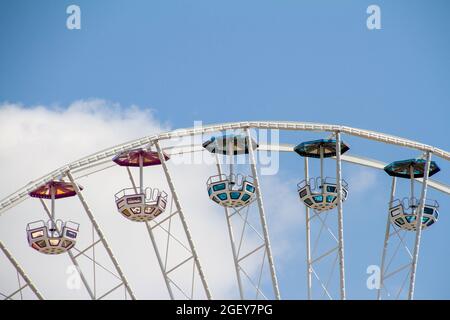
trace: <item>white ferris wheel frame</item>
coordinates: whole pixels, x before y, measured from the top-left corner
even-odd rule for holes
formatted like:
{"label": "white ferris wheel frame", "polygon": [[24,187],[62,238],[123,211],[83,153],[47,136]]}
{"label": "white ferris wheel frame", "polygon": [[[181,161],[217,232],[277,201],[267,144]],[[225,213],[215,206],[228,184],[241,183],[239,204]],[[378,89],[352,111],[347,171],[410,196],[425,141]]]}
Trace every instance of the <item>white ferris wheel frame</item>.
{"label": "white ferris wheel frame", "polygon": [[[120,283],[99,297],[90,286],[81,271],[80,277],[91,299],[101,299],[122,286],[131,299],[136,298],[100,227],[76,183],[77,179],[113,166],[111,158],[119,153],[141,147],[155,146],[176,208],[167,218],[153,225],[147,222],[146,227],[153,245],[168,291],[170,298],[174,299],[173,288],[179,289],[186,298],[193,298],[193,294],[186,294],[168,275],[182,265],[192,260],[194,270],[199,275],[206,299],[213,299],[209,288],[180,202],[169,170],[165,162],[164,153],[171,155],[203,151],[203,146],[194,144],[161,148],[160,141],[230,130],[244,130],[249,137],[251,129],[324,132],[333,134],[336,138],[337,150],[340,150],[341,136],[343,134],[408,148],[423,152],[426,158],[425,178],[415,180],[422,182],[421,198],[419,211],[418,226],[421,219],[428,186],[450,196],[450,186],[428,178],[428,170],[432,154],[450,162],[450,153],[441,149],[414,141],[378,132],[337,125],[299,122],[265,121],[237,122],[211,125],[171,131],[141,138],[106,149],[61,167],[40,178],[33,181],[0,201],[0,216],[29,197],[29,192],[50,181],[60,178],[68,178],[73,185],[80,201],[99,239],[83,250],[69,251],[69,256],[73,264],[78,267],[76,259],[99,244],[103,245],[115,268],[115,273]],[[310,221],[314,216],[310,216],[309,208],[306,207],[307,298],[311,299],[312,275],[316,276],[326,294],[331,298],[326,286],[320,280],[313,267],[314,263],[329,254],[336,252],[339,265],[339,299],[346,299],[344,253],[342,188],[341,181],[342,177],[341,168],[342,161],[382,170],[386,164],[380,161],[352,155],[342,155],[338,152],[336,156],[336,173],[338,204],[337,246],[315,260],[311,256],[311,230]],[[245,299],[241,276],[245,275],[251,280],[240,263],[245,258],[263,249],[264,253],[261,271],[266,259],[268,264],[273,291],[274,300],[281,298],[270,242],[264,207],[255,159],[254,151],[249,147],[250,165],[254,180],[259,214],[262,244],[244,256],[239,256],[232,230],[231,216],[235,215],[242,216],[239,211],[225,208],[225,212],[235,266],[240,298]],[[175,216],[179,216],[188,244],[185,248],[191,255],[169,271],[165,266],[153,234],[153,229]],[[410,256],[412,262],[390,274],[403,270],[408,268],[409,282],[408,299],[413,299],[422,228],[417,227],[413,252]],[[26,284],[5,298],[8,299],[28,286],[39,300],[44,298],[5,245],[0,240],[0,248]],[[385,273],[386,252],[390,237],[394,236],[395,232],[391,233],[391,225],[388,219],[381,263],[381,285],[377,296],[380,300],[384,280],[388,279]],[[256,151],[293,152],[294,145],[280,144],[259,145]],[[257,296],[267,297],[260,291],[260,278],[257,284],[252,283]],[[395,178],[392,179],[391,200],[395,192]],[[305,157],[305,178],[308,178],[308,161]],[[129,177],[135,191],[136,185],[129,169]],[[221,168],[216,156],[217,171],[221,175]],[[51,217],[45,203],[41,200],[45,212]],[[169,229],[168,236],[174,238]],[[192,274],[192,286],[195,278]],[[94,259],[93,263],[100,266]],[[322,227],[326,226],[322,220]]]}

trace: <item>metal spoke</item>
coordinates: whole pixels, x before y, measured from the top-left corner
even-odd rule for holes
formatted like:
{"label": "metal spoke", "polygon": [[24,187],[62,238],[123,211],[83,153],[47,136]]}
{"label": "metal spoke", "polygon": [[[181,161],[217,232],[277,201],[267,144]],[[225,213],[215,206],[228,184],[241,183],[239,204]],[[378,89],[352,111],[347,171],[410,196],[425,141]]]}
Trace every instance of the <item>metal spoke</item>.
{"label": "metal spoke", "polygon": [[[266,220],[261,189],[260,187],[258,174],[256,166],[256,161],[253,148],[249,147],[250,165],[252,172],[255,187],[256,191],[256,196],[260,215],[261,225],[263,233],[265,243],[268,262],[272,280],[272,284],[275,297],[278,301],[281,297],[276,273],[274,260],[272,255],[272,251],[270,243],[268,228]],[[249,128],[245,129],[249,141],[251,141],[251,137]]]}
{"label": "metal spoke", "polygon": [[66,174],[70,181],[87,215],[96,231],[97,234],[101,240],[103,245],[115,268],[119,276],[127,289],[128,293],[133,300],[136,299],[120,266],[114,255],[95,218],[83,196],[78,186],[75,182],[73,177],[69,170]]}
{"label": "metal spoke", "polygon": [[166,179],[172,194],[172,197],[177,208],[178,214],[182,223],[185,232],[196,266],[198,272],[206,295],[209,300],[212,296],[207,283],[195,246],[186,220],[177,194],[169,171],[166,162],[165,157],[157,140],[154,144],[155,145],[159,156],[160,161],[166,177]]}
{"label": "metal spoke", "polygon": [[0,249],[4,254],[20,275],[25,282],[26,282],[26,286],[28,286],[33,292],[39,300],[43,300],[44,298],[43,296],[33,283],[31,280],[9,251],[1,240],[0,241]]}
{"label": "metal spoke", "polygon": [[422,232],[422,220],[425,207],[425,201],[427,193],[427,186],[429,175],[430,166],[431,160],[431,153],[427,151],[426,156],[426,160],[424,176],[422,186],[421,197],[419,205],[419,212],[416,218],[416,236],[414,249],[414,253],[411,270],[410,284],[409,288],[408,299],[413,301],[414,296],[415,282],[417,266],[419,256],[419,252]]}

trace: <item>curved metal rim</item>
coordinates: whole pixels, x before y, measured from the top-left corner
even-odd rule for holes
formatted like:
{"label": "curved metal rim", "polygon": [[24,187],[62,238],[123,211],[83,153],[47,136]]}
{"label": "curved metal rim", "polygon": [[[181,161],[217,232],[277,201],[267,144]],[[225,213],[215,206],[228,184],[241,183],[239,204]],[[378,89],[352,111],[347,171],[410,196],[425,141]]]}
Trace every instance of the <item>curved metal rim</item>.
{"label": "curved metal rim", "polygon": [[59,177],[64,176],[69,171],[86,167],[90,167],[94,164],[101,161],[114,156],[119,153],[150,144],[160,140],[166,140],[208,133],[218,132],[226,130],[243,129],[247,128],[254,129],[273,129],[291,131],[339,132],[353,136],[385,143],[409,148],[425,152],[429,152],[445,160],[450,161],[450,152],[428,145],[407,139],[373,131],[338,125],[314,123],[302,122],[280,121],[249,121],[245,122],[236,122],[210,125],[170,131],[145,137],[111,147],[70,163],[55,170],[46,175],[31,182],[0,201],[0,214],[10,209],[28,197],[28,193],[41,185]]}

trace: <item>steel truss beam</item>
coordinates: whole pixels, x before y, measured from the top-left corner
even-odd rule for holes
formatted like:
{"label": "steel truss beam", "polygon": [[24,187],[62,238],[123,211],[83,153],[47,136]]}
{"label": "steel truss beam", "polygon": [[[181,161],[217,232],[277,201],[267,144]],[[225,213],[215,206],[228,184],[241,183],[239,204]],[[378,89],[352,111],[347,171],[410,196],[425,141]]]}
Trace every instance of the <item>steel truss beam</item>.
{"label": "steel truss beam", "polygon": [[[409,276],[410,276],[413,256],[409,248],[405,238],[408,231],[402,230],[390,223],[389,216],[386,218],[389,220],[385,237],[380,272],[380,286],[377,291],[377,299],[381,300],[383,296],[383,290],[389,296],[393,295],[395,299],[399,299],[404,291],[405,286]],[[403,281],[396,292],[391,292],[388,286],[389,280],[394,276],[406,272],[406,273],[403,277]],[[395,261],[400,259],[399,255],[402,250],[403,249],[405,254],[404,259],[410,262],[404,263],[399,267],[396,267],[393,271],[392,269]],[[389,251],[393,252],[388,255]]]}
{"label": "steel truss beam", "polygon": [[[306,248],[306,260],[307,282],[307,299],[310,300],[312,299],[312,271],[311,248],[311,233],[310,212],[310,208],[307,206],[305,206],[305,214]],[[304,156],[304,167],[305,181],[309,181],[309,169],[308,158]]]}
{"label": "steel truss beam", "polygon": [[171,176],[166,163],[165,158],[158,141],[154,141],[154,144],[157,150],[162,167],[168,184],[171,191],[172,197],[176,207],[178,215],[180,219],[185,232],[186,237],[189,245],[190,251],[194,260],[194,264],[199,276],[202,283],[205,294],[208,300],[213,299],[207,283],[206,278],[204,273],[192,238],[191,233],[184,215],[184,213],[173,183]]}
{"label": "steel truss beam", "polygon": [[28,276],[9,251],[1,240],[0,241],[0,249],[16,270],[18,274],[22,277],[26,284],[20,287],[19,289],[5,297],[5,300],[11,299],[13,296],[27,287],[31,288],[30,289],[35,295],[39,300],[44,300],[44,297],[36,287]]}
{"label": "steel truss beam", "polygon": [[[388,210],[386,229],[382,256],[381,263],[381,272],[380,287],[377,291],[377,298],[381,300],[383,289],[390,295],[386,284],[387,280],[393,276],[402,272],[407,271],[403,281],[395,296],[398,299],[401,295],[409,278],[409,288],[407,294],[407,299],[412,300],[414,296],[416,273],[420,247],[422,230],[421,223],[423,215],[429,177],[428,175],[431,161],[431,153],[427,151],[426,156],[425,175],[422,181],[422,187],[418,211],[413,253],[409,248],[406,237],[409,231],[402,230],[391,223]],[[397,257],[401,248],[405,250],[408,263],[404,263],[391,272],[390,267]],[[393,176],[391,188],[390,202],[394,201],[396,185],[396,178]],[[393,252],[388,259],[388,248],[394,246]],[[392,237],[398,240],[396,247],[392,242]]]}
{"label": "steel truss beam", "polygon": [[415,283],[417,267],[421,239],[422,229],[422,221],[425,204],[425,202],[427,191],[427,185],[429,176],[429,172],[431,161],[431,153],[426,151],[426,160],[425,171],[422,186],[421,196],[419,206],[419,211],[418,216],[416,219],[416,234],[413,259],[411,267],[410,279],[410,283],[408,297],[409,300],[413,300],[414,296]]}
{"label": "steel truss beam", "polygon": [[[256,190],[256,197],[258,204],[259,211],[260,215],[261,225],[263,233],[268,262],[272,280],[273,291],[275,296],[275,299],[279,300],[281,298],[275,267],[275,265],[272,253],[268,229],[263,202],[262,192],[260,187],[259,178],[256,166],[256,161],[253,148],[249,147],[250,166],[251,168],[255,186]],[[251,135],[248,126],[245,130],[249,141],[251,141]]]}
{"label": "steel truss beam", "polygon": [[[100,238],[81,250],[76,247],[73,248],[67,252],[70,259],[72,263],[76,268],[79,276],[82,283],[89,295],[92,300],[100,300],[104,298],[118,288],[123,284],[120,277],[116,275],[113,271],[109,269],[96,260],[95,255],[95,247],[99,244],[103,244]],[[121,281],[120,284],[99,297],[98,298],[96,287],[96,267],[100,268],[114,276],[117,280]],[[79,257],[84,257],[93,262],[93,290],[91,287],[83,271],[78,262]],[[55,223],[51,215],[50,211],[43,200],[41,198],[40,201],[49,219],[54,223]],[[90,249],[92,252],[92,257],[88,256],[87,253]]]}
{"label": "steel truss beam", "polygon": [[[66,174],[72,184],[77,195],[79,199],[99,238],[111,261],[112,262],[120,280],[124,286],[131,299],[135,300],[136,298],[126,278],[105,237],[97,222],[84,197],[81,191],[75,181],[70,171],[67,171]],[[113,291],[111,291],[106,294],[108,294]],[[102,298],[106,295],[104,295],[100,298]],[[113,288],[115,289],[119,287]]]}
{"label": "steel truss beam", "polygon": [[343,219],[343,202],[342,197],[343,193],[342,189],[341,162],[341,133],[338,131],[335,132],[336,144],[336,168],[337,190],[338,212],[338,253],[339,257],[340,277],[340,296],[341,300],[346,300],[345,281],[345,277],[344,254],[344,230]]}
{"label": "steel truss beam", "polygon": [[[231,246],[235,269],[237,282],[239,291],[240,299],[243,300],[244,298],[243,284],[242,283],[240,267],[239,262],[239,258],[237,254],[234,237],[233,229],[231,221],[230,213],[229,212],[230,210],[226,207],[224,207],[224,209],[230,241]],[[221,175],[222,173],[221,167],[218,158],[217,154],[215,154],[216,164],[218,174]]]}
{"label": "steel truss beam", "polygon": [[[263,272],[265,261],[268,258],[265,239],[249,221],[248,219],[250,208],[255,200],[252,200],[247,206],[238,208],[232,208],[224,207],[224,210],[232,252],[239,294],[241,300],[245,299],[245,290],[242,278],[245,277],[255,291],[255,300],[260,296],[266,299],[268,298],[261,289],[262,274]],[[257,269],[258,273],[258,277],[256,281],[251,277],[249,273],[242,264],[242,262],[250,257],[258,255],[261,251],[261,249],[264,249],[263,258]],[[248,252],[243,254],[241,253],[241,249],[247,227],[251,229],[261,242],[256,244],[254,248],[250,248]],[[239,218],[242,222],[242,228],[239,236],[236,241],[233,229],[233,217]],[[216,164],[218,174],[221,175],[222,171],[217,154],[215,154]]]}
{"label": "steel truss beam", "polygon": [[[72,263],[76,268],[83,284],[91,299],[94,300],[96,299],[95,294],[90,287],[88,282],[85,276],[80,267],[76,258],[81,255],[83,254],[90,249],[90,248],[94,246],[92,245],[83,250],[79,251],[80,252],[76,255],[73,254],[72,249],[67,252],[70,259]],[[43,200],[44,199],[39,199],[49,219],[52,221],[53,225],[57,225],[56,224],[50,212],[50,211]],[[72,248],[76,250],[78,249]]]}
{"label": "steel truss beam", "polygon": [[[145,221],[146,229],[148,233],[159,264],[168,292],[170,299],[175,300],[171,285],[170,284],[172,280],[170,279],[169,274],[161,256],[156,240],[154,235],[153,228],[149,221]],[[133,188],[136,194],[138,193],[137,187],[130,169],[127,166],[128,175]],[[170,219],[173,215],[170,212]],[[170,237],[167,238],[170,239]]]}
{"label": "steel truss beam", "polygon": [[[381,261],[380,274],[380,286],[377,291],[377,299],[380,300],[381,298],[382,293],[382,289],[384,286],[384,279],[386,258],[388,247],[390,236],[390,231],[391,227],[390,216],[389,211],[390,207],[388,204],[388,208],[387,213],[388,211],[387,219],[385,235],[382,257]],[[396,177],[392,177],[391,191],[389,205],[394,200],[396,188]]]}
{"label": "steel truss beam", "polygon": [[[323,296],[327,296],[331,300],[333,299],[333,295],[329,288],[335,270],[339,255],[338,248],[339,250],[339,242],[337,238],[328,225],[327,220],[331,212],[318,213],[320,212],[315,212],[309,219],[307,223],[309,223],[311,228],[311,221],[315,220],[319,220],[320,227],[315,239],[314,243],[313,248],[310,252],[310,259],[308,264],[307,262],[307,270],[310,270],[307,276],[313,275],[319,283],[323,292]],[[323,259],[332,255],[336,255],[331,266],[328,274],[325,281],[322,280],[320,276],[316,270],[315,265],[318,265]],[[326,251],[319,255],[316,254],[318,250],[318,245],[324,235],[324,232],[330,236],[335,245],[328,249]],[[311,281],[311,287],[309,290],[308,294],[312,299],[312,279]],[[311,238],[307,241],[311,244]],[[310,233],[311,236],[311,229]]]}
{"label": "steel truss beam", "polygon": [[[311,300],[313,292],[312,275],[316,278],[320,285],[324,293],[329,299],[334,299],[329,290],[329,286],[336,266],[336,262],[339,261],[339,296],[341,300],[346,300],[345,279],[344,250],[344,234],[342,194],[342,174],[341,165],[342,157],[340,153],[341,139],[340,132],[336,131],[334,134],[336,138],[336,174],[337,196],[338,205],[337,208],[337,231],[338,229],[337,238],[327,224],[327,220],[329,212],[320,213],[316,212],[311,216],[309,207],[305,206],[306,251],[307,291],[307,298]],[[329,274],[325,283],[321,280],[320,276],[315,270],[314,265],[318,263],[324,258],[336,253],[336,257],[333,263]],[[318,245],[323,235],[324,229],[331,237],[336,245],[326,251],[319,256],[315,256]],[[320,224],[320,228],[314,242],[313,248],[311,251],[311,231],[312,227],[311,222],[314,219],[319,220]],[[305,179],[309,181],[309,167],[308,160],[305,156],[304,161],[304,169]],[[324,175],[321,172],[321,177]]]}

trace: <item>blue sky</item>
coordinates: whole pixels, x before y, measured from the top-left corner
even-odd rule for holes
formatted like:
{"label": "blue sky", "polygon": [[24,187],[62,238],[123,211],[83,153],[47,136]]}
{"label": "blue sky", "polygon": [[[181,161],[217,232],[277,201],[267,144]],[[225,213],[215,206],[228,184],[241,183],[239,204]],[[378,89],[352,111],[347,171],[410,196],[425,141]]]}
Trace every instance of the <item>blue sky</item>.
{"label": "blue sky", "polygon": [[[159,118],[169,121],[175,126],[190,126],[196,118],[208,123],[249,119],[297,119],[338,123],[376,129],[382,124],[385,131],[423,140],[431,139],[444,148],[446,140],[435,140],[440,136],[445,136],[447,108],[450,99],[449,86],[449,24],[446,20],[447,1],[413,1],[377,2],[382,8],[382,31],[369,31],[366,27],[366,8],[372,1],[261,1],[85,1],[77,1],[82,10],[82,30],[70,31],[65,28],[65,9],[71,1],[12,1],[2,6],[0,36],[3,50],[0,65],[0,99],[27,104],[67,104],[77,99],[100,97],[126,105],[135,104],[156,109]],[[417,121],[420,113],[431,108],[434,130],[417,131],[416,126],[399,126],[410,118]]]}
{"label": "blue sky", "polygon": [[[134,105],[153,109],[156,118],[174,128],[192,126],[194,120],[212,123],[246,120],[289,120],[342,124],[394,134],[449,150],[450,89],[450,23],[448,19],[449,1],[331,1],[81,1],[50,1],[2,1],[0,14],[0,102],[20,103],[26,106],[40,105],[64,107],[79,99],[99,98],[119,104],[124,108]],[[379,231],[377,239],[350,249],[348,265],[354,267],[355,280],[349,280],[353,298],[371,298],[374,293],[367,290],[363,281],[365,267],[380,255],[371,255],[364,251],[364,245],[381,247],[384,219],[373,221]],[[435,244],[422,251],[429,264],[424,263],[425,272],[444,271],[450,264],[443,241],[447,241],[444,227],[436,227],[436,233],[425,240]],[[415,157],[415,153],[348,138],[359,154],[390,161],[398,157]],[[436,276],[434,282],[420,281],[421,298],[450,298],[450,290]],[[76,3],[82,9],[82,30],[67,30],[66,25],[66,6]],[[303,282],[299,283],[301,296],[288,284],[294,275],[293,268],[299,268],[301,278],[304,273],[299,257],[279,281],[287,287],[288,297],[304,297]],[[366,26],[366,9],[372,3],[381,7],[382,29],[369,31]],[[286,179],[300,179],[298,158],[290,156],[283,160],[280,176]],[[368,203],[387,200],[389,179],[383,176],[375,184],[383,194],[382,200],[373,195]],[[370,228],[371,218],[349,220]],[[449,182],[448,173],[443,170],[439,179]],[[437,194],[443,205],[450,205],[449,199]],[[356,210],[362,210],[366,203],[354,203]],[[287,139],[294,143],[296,137],[291,135]],[[450,169],[449,164],[442,164],[443,169]]]}

